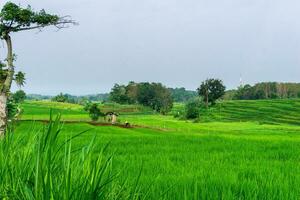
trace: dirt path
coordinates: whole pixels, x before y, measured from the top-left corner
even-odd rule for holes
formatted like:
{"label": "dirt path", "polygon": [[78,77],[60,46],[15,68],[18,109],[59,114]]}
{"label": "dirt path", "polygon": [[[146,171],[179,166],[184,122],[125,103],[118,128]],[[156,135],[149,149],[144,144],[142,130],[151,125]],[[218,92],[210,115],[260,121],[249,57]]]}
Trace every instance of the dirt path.
{"label": "dirt path", "polygon": [[[148,126],[140,125],[135,125],[131,124],[126,126],[125,124],[121,124],[119,123],[113,124],[105,122],[93,122],[81,120],[63,120],[60,122],[67,124],[84,123],[86,123],[95,126],[112,126],[129,129],[136,128],[143,128],[155,130],[160,131],[168,131],[169,129],[160,128]],[[38,120],[21,120],[19,121],[28,122],[36,122],[49,123],[49,120],[42,120],[36,119]]]}

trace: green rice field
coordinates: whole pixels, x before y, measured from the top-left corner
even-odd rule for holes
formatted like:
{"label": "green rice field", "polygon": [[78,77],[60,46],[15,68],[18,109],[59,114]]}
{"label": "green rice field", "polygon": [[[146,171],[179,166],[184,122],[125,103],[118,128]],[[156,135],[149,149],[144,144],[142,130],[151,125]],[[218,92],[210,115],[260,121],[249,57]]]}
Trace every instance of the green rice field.
{"label": "green rice field", "polygon": [[[24,110],[21,119],[15,127],[14,134],[18,138],[30,138],[38,133],[43,132],[47,123],[39,120],[47,120],[51,109],[54,114],[61,113],[63,124],[59,140],[65,140],[83,132],[72,141],[72,149],[81,148],[94,140],[97,147],[93,154],[96,158],[99,153],[105,157],[112,156],[110,170],[117,174],[114,178],[111,185],[105,190],[109,193],[114,193],[117,188],[126,188],[123,192],[135,188],[134,192],[128,192],[127,196],[112,196],[106,195],[104,199],[180,199],[300,199],[300,99],[290,100],[234,101],[226,101],[218,103],[214,108],[207,110],[202,110],[199,124],[174,118],[170,115],[165,116],[159,115],[146,108],[140,106],[118,105],[101,105],[102,110],[113,110],[120,113],[119,120],[121,124],[127,121],[133,126],[129,128],[99,124],[89,124],[89,118],[80,105],[38,101],[26,101],[22,106]],[[8,199],[15,197],[6,188],[17,192],[18,184],[11,188],[7,185],[0,184],[0,194]],[[174,107],[175,112],[183,109],[183,105],[177,103]],[[84,178],[85,173],[75,175]],[[24,185],[24,179],[17,180]],[[30,195],[24,196],[24,198],[31,199]],[[23,193],[16,192],[15,196]],[[106,146],[105,151],[100,150]],[[5,183],[10,183],[8,179]],[[36,198],[33,194],[32,199]]]}

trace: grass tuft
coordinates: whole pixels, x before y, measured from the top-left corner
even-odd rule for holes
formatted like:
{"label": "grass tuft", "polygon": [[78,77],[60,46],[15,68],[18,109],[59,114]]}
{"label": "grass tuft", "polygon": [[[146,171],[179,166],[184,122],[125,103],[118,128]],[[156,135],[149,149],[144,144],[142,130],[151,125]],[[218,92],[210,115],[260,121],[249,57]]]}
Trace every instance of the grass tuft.
{"label": "grass tuft", "polygon": [[41,130],[30,135],[16,135],[10,132],[0,143],[0,199],[63,199],[67,200],[72,199],[120,199],[118,198],[126,199],[135,195],[130,192],[136,192],[136,189],[127,189],[125,184],[119,184],[117,178],[118,174],[112,170],[112,156],[104,153],[106,146],[101,148],[95,142],[94,138],[88,144],[76,149],[72,147],[72,141],[81,134],[77,134],[71,138],[61,138],[62,122],[61,124],[59,115],[53,119],[51,115],[49,124]]}

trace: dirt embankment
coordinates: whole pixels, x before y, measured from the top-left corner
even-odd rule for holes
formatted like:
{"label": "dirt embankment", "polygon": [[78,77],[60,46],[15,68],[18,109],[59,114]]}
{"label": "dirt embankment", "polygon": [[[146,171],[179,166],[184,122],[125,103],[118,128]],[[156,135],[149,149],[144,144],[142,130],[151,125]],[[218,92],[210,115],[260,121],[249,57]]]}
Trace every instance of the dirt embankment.
{"label": "dirt embankment", "polygon": [[[160,131],[167,131],[168,129],[154,127],[141,125],[124,124],[118,123],[114,124],[105,122],[94,122],[78,120],[66,120],[61,122],[67,124],[86,123],[95,126],[112,126],[129,129],[136,128],[143,128],[155,130]],[[49,120],[22,120],[20,121],[36,122],[49,123]]]}

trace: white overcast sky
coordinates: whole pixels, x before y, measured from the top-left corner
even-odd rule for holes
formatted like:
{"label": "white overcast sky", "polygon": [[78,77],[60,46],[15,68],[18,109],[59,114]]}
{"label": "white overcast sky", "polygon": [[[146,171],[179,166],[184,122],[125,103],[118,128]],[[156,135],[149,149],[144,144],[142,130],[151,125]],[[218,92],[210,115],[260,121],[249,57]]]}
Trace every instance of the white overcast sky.
{"label": "white overcast sky", "polygon": [[[29,4],[36,10],[44,8],[49,12],[61,15],[69,15],[81,25],[58,31],[50,27],[39,33],[35,31],[13,34],[14,49],[19,58],[16,64],[17,69],[26,72],[27,82],[25,89],[26,93],[54,94],[61,92],[76,94],[84,94],[108,92],[114,83],[126,83],[130,81],[146,81],[161,82],[170,87],[183,87],[194,90],[205,79],[211,77],[222,79],[228,88],[234,88],[238,86],[241,74],[244,82],[251,84],[262,81],[300,82],[300,0],[294,0],[122,0],[14,0],[13,2],[25,6]],[[3,42],[0,46],[0,54],[2,58],[6,50]],[[0,6],[8,1],[1,0]]]}

